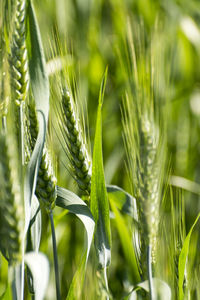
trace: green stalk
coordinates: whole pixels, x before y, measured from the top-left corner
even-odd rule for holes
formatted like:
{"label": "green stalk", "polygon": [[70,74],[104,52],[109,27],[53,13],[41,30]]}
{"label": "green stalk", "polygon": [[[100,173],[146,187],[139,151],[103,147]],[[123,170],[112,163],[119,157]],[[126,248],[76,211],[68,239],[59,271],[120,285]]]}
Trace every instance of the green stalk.
{"label": "green stalk", "polygon": [[61,300],[60,287],[59,273],[58,260],[57,252],[56,239],[54,223],[53,218],[53,213],[51,210],[49,214],[51,224],[52,240],[53,248],[54,264],[55,279],[56,285],[56,292],[57,300]]}
{"label": "green stalk", "polygon": [[[24,116],[23,114],[24,102],[21,102],[19,106],[18,105],[19,123],[19,148],[20,156],[21,168],[20,172],[21,184],[22,189],[23,189],[21,194],[23,198],[22,200],[24,203],[24,167],[25,163],[24,146]],[[23,237],[22,246],[22,253],[21,272],[21,295],[20,299],[23,300],[24,298],[24,272],[25,266],[24,262],[25,246],[25,236]]]}
{"label": "green stalk", "polygon": [[152,277],[152,270],[151,255],[151,246],[149,245],[147,249],[147,268],[148,276],[149,290],[150,300],[154,300],[155,299],[154,294],[153,284]]}
{"label": "green stalk", "polygon": [[23,179],[23,168],[25,163],[24,148],[24,120],[23,111],[24,103],[22,102],[18,108],[19,116],[19,136],[20,154],[21,164],[22,168],[21,179]]}

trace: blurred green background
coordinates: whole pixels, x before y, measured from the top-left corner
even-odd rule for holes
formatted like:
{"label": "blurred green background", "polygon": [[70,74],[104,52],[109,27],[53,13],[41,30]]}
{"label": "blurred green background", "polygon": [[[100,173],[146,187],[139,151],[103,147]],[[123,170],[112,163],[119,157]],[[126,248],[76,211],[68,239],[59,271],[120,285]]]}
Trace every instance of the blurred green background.
{"label": "blurred green background", "polygon": [[[168,145],[167,160],[170,174],[190,180],[189,184],[184,186],[182,196],[184,200],[186,209],[186,231],[188,231],[200,208],[198,185],[195,193],[191,192],[194,182],[200,182],[200,73],[200,1],[150,0],[70,0],[45,0],[41,1],[36,0],[35,5],[46,55],[48,61],[53,58],[51,47],[58,49],[56,38],[60,41],[63,54],[70,56],[69,62],[78,82],[79,101],[87,102],[88,124],[91,147],[93,144],[98,96],[101,78],[107,65],[109,70],[107,85],[103,109],[103,149],[106,183],[115,184],[130,192],[130,187],[125,164],[126,159],[123,141],[123,134],[121,118],[121,107],[126,88],[126,77],[121,66],[119,53],[124,53],[127,33],[127,23],[131,22],[134,33],[134,23],[142,23],[149,40],[156,26],[162,27],[162,40],[165,57],[164,65],[162,69],[166,76],[161,73],[161,78],[169,78],[168,82],[164,83],[159,95],[168,103],[166,110]],[[75,218],[67,216],[62,218],[57,227],[58,245],[62,277],[62,290],[64,295],[72,277],[71,269],[75,270],[81,253],[83,228]],[[109,270],[109,285],[114,299],[121,299],[130,284],[129,277],[128,263],[125,259],[116,229],[112,226],[112,238],[113,242],[112,259],[112,264]],[[60,148],[58,166],[59,184],[76,192],[76,186],[61,162],[68,163]],[[85,299],[96,299],[93,269],[92,266],[95,259],[93,252],[90,259],[85,286]],[[159,273],[170,283],[170,273],[167,268]],[[178,178],[172,185],[182,185],[182,179]],[[132,224],[129,218],[125,218],[127,225],[131,228]],[[198,238],[194,236],[194,248],[198,243]],[[45,242],[44,246],[44,253],[48,248]],[[55,101],[53,92],[51,102]]]}
{"label": "blurred green background", "polygon": [[[170,178],[172,185],[183,186],[182,196],[185,202],[186,220],[186,231],[188,231],[200,209],[200,158],[200,32],[200,0],[195,0],[93,0],[35,0],[34,4],[39,24],[46,56],[48,62],[60,55],[58,48],[62,48],[62,55],[68,55],[68,66],[76,76],[80,101],[87,104],[87,109],[89,124],[88,128],[91,145],[93,145],[99,88],[104,69],[108,66],[108,79],[103,109],[103,149],[106,183],[115,184],[130,192],[129,179],[126,171],[125,154],[121,117],[121,107],[126,88],[126,77],[121,66],[118,53],[123,53],[126,39],[127,22],[131,23],[134,32],[134,22],[142,22],[146,33],[150,37],[156,25],[162,27],[162,40],[165,51],[165,62],[162,68],[169,79],[163,86],[159,95],[167,101],[166,114],[167,121],[168,151],[167,158],[170,175],[177,176]],[[61,211],[56,210],[57,225],[56,229],[61,277],[62,281],[62,292],[65,296],[82,252],[83,242],[83,229],[78,220],[71,216],[61,215]],[[109,285],[114,299],[121,299],[129,284],[125,259],[116,231],[113,227],[112,234],[113,244],[112,265],[109,271]],[[58,143],[56,147],[55,159],[57,166],[58,184],[78,193],[73,180],[64,167],[63,163],[67,165],[67,159]],[[85,287],[85,295],[83,299],[96,299],[95,293],[94,272],[92,265],[95,258],[93,251],[89,263]],[[42,232],[45,238],[40,250],[46,252],[52,263],[50,227]],[[53,108],[56,95],[55,91],[55,77],[50,75],[52,88],[51,101]],[[48,291],[47,299],[55,299],[55,292],[53,282]],[[199,248],[198,237],[194,234],[194,246]],[[1,268],[1,278],[5,277],[5,268]],[[54,120],[54,111],[52,107],[50,119]],[[131,227],[131,223],[127,216],[127,224]],[[165,275],[165,280],[170,279]],[[51,135],[55,135],[54,129]],[[182,179],[191,180],[186,182]]]}

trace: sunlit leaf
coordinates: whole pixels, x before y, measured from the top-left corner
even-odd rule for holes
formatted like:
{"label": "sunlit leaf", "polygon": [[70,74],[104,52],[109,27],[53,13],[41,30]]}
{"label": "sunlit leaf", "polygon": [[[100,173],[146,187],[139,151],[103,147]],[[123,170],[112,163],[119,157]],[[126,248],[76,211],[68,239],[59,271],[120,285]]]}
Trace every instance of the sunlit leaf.
{"label": "sunlit leaf", "polygon": [[49,84],[48,77],[46,71],[46,66],[39,28],[34,11],[32,4],[32,0],[28,0],[27,21],[27,44],[29,63],[30,83],[35,102],[37,112],[38,122],[39,128],[38,135],[32,155],[26,171],[25,182],[24,201],[25,199],[25,234],[27,232],[30,220],[31,212],[31,203],[34,196],[39,166],[41,160],[42,152],[45,140],[49,109]]}
{"label": "sunlit leaf", "polygon": [[44,116],[40,111],[38,114],[39,131],[33,152],[31,156],[30,162],[29,162],[26,170],[25,181],[24,191],[25,207],[25,235],[27,231],[29,226],[31,215],[31,205],[32,199],[34,196],[37,180],[37,176],[38,172],[44,144],[46,131],[45,128],[45,121]]}
{"label": "sunlit leaf", "polygon": [[114,185],[108,185],[106,186],[108,194],[108,195],[112,195],[112,198],[114,202],[115,200],[115,204],[119,210],[131,216],[134,220],[136,223],[138,220],[137,207],[136,203],[136,199],[128,193],[119,187]]}
{"label": "sunlit leaf", "polygon": [[84,280],[86,267],[88,258],[93,237],[95,223],[94,222],[93,217],[87,205],[77,195],[72,192],[58,186],[57,189],[57,194],[56,205],[63,208],[67,209],[69,212],[74,214],[80,219],[84,226],[87,234],[87,241],[86,248],[83,253],[80,263],[72,281],[68,294],[67,299],[79,299],[80,297]]}
{"label": "sunlit leaf", "polygon": [[35,252],[38,252],[39,250],[41,236],[42,224],[41,216],[40,205],[38,200],[36,196],[34,194],[31,205],[31,224],[30,222],[31,228],[31,237],[32,247]]}
{"label": "sunlit leaf", "polygon": [[91,200],[90,205],[91,211],[94,217],[96,226],[95,229],[95,237],[94,237],[96,252],[97,252],[99,267],[103,269],[110,265],[111,258],[111,234],[110,229],[109,206],[108,199],[105,182],[104,173],[103,163],[102,142],[102,107],[105,88],[106,81],[107,77],[107,71],[106,69],[101,85],[99,98],[99,102],[97,116],[95,138],[93,152],[93,157],[91,187]]}
{"label": "sunlit leaf", "polygon": [[49,264],[47,259],[45,255],[41,253],[29,252],[30,253],[26,253],[24,259],[32,274],[34,287],[35,292],[34,299],[37,300],[41,300],[44,298],[46,291],[48,283],[49,275]]}
{"label": "sunlit leaf", "polygon": [[180,300],[184,299],[183,283],[184,281],[185,271],[187,259],[189,251],[190,238],[194,228],[196,224],[199,219],[200,215],[200,213],[199,213],[192,226],[188,234],[185,239],[179,258],[178,268],[179,278],[179,284],[178,282],[179,288],[179,298]]}
{"label": "sunlit leaf", "polygon": [[[171,290],[168,284],[165,282],[157,278],[152,278],[152,282],[154,290],[154,298],[151,299],[155,299],[170,300],[171,298]],[[145,281],[140,283],[135,286],[133,291],[124,299],[129,300],[139,299],[137,297],[137,291],[141,289],[149,293],[149,284],[148,280]]]}

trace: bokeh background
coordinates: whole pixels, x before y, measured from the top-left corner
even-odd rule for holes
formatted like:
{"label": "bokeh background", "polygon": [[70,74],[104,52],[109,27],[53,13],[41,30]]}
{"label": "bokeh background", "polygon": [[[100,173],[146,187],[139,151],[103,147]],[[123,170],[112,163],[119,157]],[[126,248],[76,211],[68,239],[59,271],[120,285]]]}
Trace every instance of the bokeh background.
{"label": "bokeh background", "polygon": [[[167,103],[166,113],[167,125],[167,156],[169,179],[173,187],[173,193],[184,199],[185,209],[186,231],[187,233],[200,209],[200,81],[200,1],[196,0],[89,0],[35,0],[34,3],[48,65],[62,56],[66,58],[68,68],[76,77],[78,96],[78,101],[82,102],[88,117],[87,128],[92,150],[94,137],[99,88],[104,69],[108,66],[108,78],[103,109],[103,150],[106,184],[115,184],[130,192],[130,187],[126,167],[126,158],[123,137],[121,107],[126,88],[126,80],[119,59],[119,52],[123,53],[127,34],[127,23],[131,22],[133,32],[135,23],[141,23],[145,29],[146,35],[150,37],[156,26],[162,27],[162,40],[165,53],[162,69],[166,76],[161,78],[168,78],[160,92],[161,98],[165,99]],[[82,252],[84,240],[84,230],[78,220],[70,215],[65,215],[58,209],[56,215],[56,229],[61,277],[62,281],[62,294],[65,296],[77,266]],[[113,247],[112,265],[109,270],[109,286],[114,299],[121,299],[129,284],[127,263],[121,247],[116,229],[113,227],[112,233]],[[79,193],[75,184],[66,168],[67,158],[64,154],[55,133],[56,129],[52,127],[53,155],[56,167],[59,185]],[[92,250],[89,262],[83,299],[96,299],[95,292],[96,287],[94,270],[95,256]],[[43,238],[40,250],[46,252],[52,264],[51,237],[48,225],[43,230]],[[51,114],[50,119],[54,124],[56,95],[55,73],[50,75],[51,87]],[[54,281],[49,286],[47,299],[55,299]],[[194,247],[199,247],[197,231],[193,234],[191,252]],[[161,271],[165,281],[169,281],[169,271]],[[1,268],[1,279],[5,278],[5,269]],[[127,226],[131,226],[130,220],[127,220]],[[44,214],[43,223],[47,222]],[[4,283],[0,284],[3,290]],[[53,271],[51,275],[53,281]]]}

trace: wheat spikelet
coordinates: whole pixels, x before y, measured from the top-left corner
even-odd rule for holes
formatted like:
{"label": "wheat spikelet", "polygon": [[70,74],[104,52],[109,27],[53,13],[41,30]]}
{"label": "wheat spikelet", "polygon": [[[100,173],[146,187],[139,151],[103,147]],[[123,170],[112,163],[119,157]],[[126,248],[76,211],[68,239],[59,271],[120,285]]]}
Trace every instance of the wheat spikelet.
{"label": "wheat spikelet", "polygon": [[21,202],[20,192],[19,188],[18,179],[18,174],[16,173],[17,167],[15,160],[12,156],[14,153],[16,156],[16,149],[14,146],[13,139],[9,141],[5,134],[0,133],[0,179],[1,177],[0,186],[0,247],[3,254],[8,259],[11,264],[21,260],[21,245],[23,230],[23,206]]}
{"label": "wheat spikelet", "polygon": [[147,278],[147,257],[148,249],[151,249],[151,261],[153,265],[156,263],[157,239],[160,213],[161,193],[164,166],[165,162],[165,139],[161,132],[160,128],[163,129],[162,119],[161,106],[158,102],[158,88],[159,90],[158,66],[159,60],[156,61],[157,52],[152,50],[154,47],[153,40],[149,48],[145,48],[144,41],[141,41],[141,37],[137,40],[139,49],[135,49],[133,43],[131,31],[129,27],[129,43],[132,60],[131,63],[131,69],[133,69],[133,74],[128,74],[129,85],[124,103],[124,110],[123,123],[125,136],[125,142],[128,159],[128,167],[130,174],[132,184],[132,188],[137,200],[138,213],[139,217],[139,226],[140,246],[141,250],[140,257],[141,274],[143,278]]}
{"label": "wheat spikelet", "polygon": [[[56,185],[57,181],[56,180],[51,162],[51,160],[45,143],[43,150],[42,156],[39,169],[36,188],[36,196],[37,196],[39,200],[41,205],[46,208],[47,211],[49,212],[54,208],[56,199]],[[38,132],[38,126],[36,113],[34,104],[33,103],[29,103],[27,107],[28,114],[27,118],[28,122],[29,134],[28,139],[30,147],[29,149],[29,153],[31,154],[34,148]]]}
{"label": "wheat spikelet", "polygon": [[149,244],[152,248],[152,263],[154,264],[156,260],[156,249],[157,235],[159,220],[159,174],[157,158],[158,144],[155,138],[154,128],[152,128],[153,122],[144,121],[140,129],[140,143],[139,147],[140,155],[140,162],[137,167],[137,176],[138,180],[137,191],[137,197],[138,201],[139,213],[141,221],[140,223],[141,241],[141,263],[143,264],[142,268],[145,274],[146,272],[147,252],[146,250]]}
{"label": "wheat spikelet", "polygon": [[62,109],[62,118],[64,126],[61,125],[61,129],[66,143],[68,152],[68,156],[72,173],[80,189],[86,194],[90,195],[91,179],[91,163],[88,152],[85,145],[81,128],[77,114],[75,109],[73,100],[69,92],[66,88],[62,88],[62,101],[61,105]]}
{"label": "wheat spikelet", "polygon": [[14,23],[14,30],[12,38],[11,54],[10,61],[11,72],[12,88],[14,100],[17,105],[24,101],[26,97],[28,89],[28,64],[26,44],[26,28],[25,19],[26,9],[25,5],[26,1],[24,0],[17,0],[16,5],[16,11]]}

